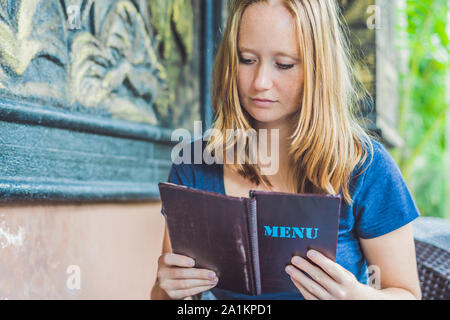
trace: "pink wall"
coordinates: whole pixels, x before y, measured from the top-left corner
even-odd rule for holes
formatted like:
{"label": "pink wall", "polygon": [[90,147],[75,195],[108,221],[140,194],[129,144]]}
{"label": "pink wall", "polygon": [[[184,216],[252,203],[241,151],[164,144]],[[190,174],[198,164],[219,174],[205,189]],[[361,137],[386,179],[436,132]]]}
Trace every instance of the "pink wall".
{"label": "pink wall", "polygon": [[156,262],[161,250],[164,220],[160,213],[160,202],[152,203],[122,204],[58,205],[14,205],[0,206],[0,300],[5,299],[147,299],[156,274]]}

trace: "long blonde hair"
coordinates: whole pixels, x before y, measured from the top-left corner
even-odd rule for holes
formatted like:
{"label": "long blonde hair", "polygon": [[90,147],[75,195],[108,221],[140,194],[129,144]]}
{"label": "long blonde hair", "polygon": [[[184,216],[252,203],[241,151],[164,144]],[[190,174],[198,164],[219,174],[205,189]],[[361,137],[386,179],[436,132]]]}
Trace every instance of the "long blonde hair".
{"label": "long blonde hair", "polygon": [[[367,159],[367,148],[373,149],[370,137],[358,123],[354,113],[357,109],[357,101],[361,98],[358,83],[354,77],[350,52],[345,34],[340,21],[338,7],[334,0],[284,0],[283,4],[293,16],[297,30],[301,61],[304,61],[304,79],[302,103],[299,110],[295,129],[290,137],[289,158],[293,166],[293,176],[298,182],[296,186],[296,193],[342,194],[347,204],[352,202],[349,190],[349,184],[353,170]],[[237,47],[240,22],[245,9],[255,3],[267,3],[267,0],[231,0],[229,4],[229,14],[224,36],[218,49],[213,69],[211,93],[211,99],[215,117],[212,127],[222,133],[224,138],[227,129],[240,129],[244,132],[252,129],[250,116],[241,105],[238,94],[237,77],[239,60]],[[272,187],[266,176],[262,175],[259,165],[249,163],[248,158],[243,164],[230,164],[231,168],[257,185],[261,183]],[[207,149],[211,151],[223,146],[225,140],[214,137],[207,142]],[[226,142],[226,148],[235,147],[236,140]]]}

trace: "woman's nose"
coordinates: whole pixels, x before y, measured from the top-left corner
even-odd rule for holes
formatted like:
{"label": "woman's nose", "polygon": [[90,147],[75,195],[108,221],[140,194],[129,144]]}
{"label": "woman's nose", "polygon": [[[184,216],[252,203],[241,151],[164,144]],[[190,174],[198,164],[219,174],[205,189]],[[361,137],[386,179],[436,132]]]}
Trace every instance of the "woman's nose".
{"label": "woman's nose", "polygon": [[273,85],[271,72],[270,67],[263,64],[261,64],[257,69],[257,70],[254,82],[255,89],[259,91],[266,90],[270,89]]}

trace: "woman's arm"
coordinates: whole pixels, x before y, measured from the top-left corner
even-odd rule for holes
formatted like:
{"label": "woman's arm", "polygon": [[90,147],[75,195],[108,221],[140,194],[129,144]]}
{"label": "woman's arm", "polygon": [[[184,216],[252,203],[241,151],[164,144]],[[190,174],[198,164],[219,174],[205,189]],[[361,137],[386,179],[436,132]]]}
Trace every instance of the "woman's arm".
{"label": "woman's arm", "polygon": [[361,246],[367,261],[368,265],[375,265],[380,272],[381,290],[374,290],[370,287],[366,292],[369,299],[421,299],[421,292],[417,268],[416,256],[412,228],[412,222],[402,227],[389,233],[379,237],[371,239],[360,239]]}
{"label": "woman's arm", "polygon": [[[152,300],[166,300],[170,299],[168,295],[165,292],[165,291],[160,288],[159,284],[158,277],[157,277],[151,291],[150,298]],[[164,236],[163,241],[162,251],[161,255],[163,255],[166,253],[172,252],[170,241],[168,233],[167,226],[165,226]]]}
{"label": "woman's arm", "polygon": [[[381,287],[379,290],[358,282],[354,275],[344,268],[321,254],[312,250],[308,251],[308,257],[321,268],[315,266],[306,260],[299,257],[293,257],[292,264],[286,268],[286,272],[290,275],[293,282],[306,299],[421,299],[421,293],[417,270],[414,243],[411,223],[382,236],[371,239],[360,239],[362,249],[369,265],[376,265],[380,271],[379,275]],[[305,272],[312,278],[307,277],[301,270]]]}

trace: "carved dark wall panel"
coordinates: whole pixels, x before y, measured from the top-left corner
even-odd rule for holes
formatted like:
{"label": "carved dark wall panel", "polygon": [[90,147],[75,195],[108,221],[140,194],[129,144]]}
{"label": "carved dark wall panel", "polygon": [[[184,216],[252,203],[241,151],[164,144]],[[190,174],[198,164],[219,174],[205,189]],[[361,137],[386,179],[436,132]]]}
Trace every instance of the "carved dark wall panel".
{"label": "carved dark wall panel", "polygon": [[202,0],[63,0],[58,1],[36,0],[5,0],[0,2],[0,199],[4,201],[15,200],[119,200],[150,199],[158,197],[157,182],[165,180],[170,167],[171,137],[172,129],[182,127],[192,130],[194,120],[205,120],[205,114],[211,114],[207,91],[211,62],[214,48],[217,8],[222,1]]}

